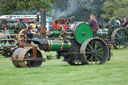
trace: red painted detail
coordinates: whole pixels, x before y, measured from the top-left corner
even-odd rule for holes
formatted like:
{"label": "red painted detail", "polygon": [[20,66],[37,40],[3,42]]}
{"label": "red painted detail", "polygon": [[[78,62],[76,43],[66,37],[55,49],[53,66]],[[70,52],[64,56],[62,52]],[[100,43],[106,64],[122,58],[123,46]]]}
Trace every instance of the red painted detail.
{"label": "red painted detail", "polygon": [[68,25],[71,20],[72,19],[55,19],[54,19],[52,24],[51,22],[51,26],[56,29],[60,29],[61,26],[63,30],[67,30]]}

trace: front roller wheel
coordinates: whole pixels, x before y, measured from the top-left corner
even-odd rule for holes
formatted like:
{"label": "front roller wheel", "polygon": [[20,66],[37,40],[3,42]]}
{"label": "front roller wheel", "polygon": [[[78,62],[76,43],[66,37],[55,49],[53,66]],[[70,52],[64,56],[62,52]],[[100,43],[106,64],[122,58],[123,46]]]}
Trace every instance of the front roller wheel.
{"label": "front roller wheel", "polygon": [[84,57],[88,65],[89,64],[103,64],[107,61],[109,54],[109,50],[107,44],[102,40],[98,38],[93,38],[86,40],[82,45],[80,49],[80,53],[83,54]]}
{"label": "front roller wheel", "polygon": [[36,58],[32,58],[32,48],[19,48],[15,50],[12,56],[12,61],[15,67],[37,67],[41,65],[43,61],[42,55],[40,51],[38,49],[37,51]]}
{"label": "front roller wheel", "polygon": [[119,28],[115,30],[114,31],[111,36],[111,40],[114,48],[117,49],[124,48],[128,46],[128,34],[127,30],[122,28]]}

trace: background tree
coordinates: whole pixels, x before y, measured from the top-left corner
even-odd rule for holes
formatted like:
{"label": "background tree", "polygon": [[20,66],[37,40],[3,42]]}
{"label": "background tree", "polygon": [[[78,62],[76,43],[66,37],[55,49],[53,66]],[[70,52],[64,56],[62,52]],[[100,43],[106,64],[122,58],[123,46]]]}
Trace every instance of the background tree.
{"label": "background tree", "polygon": [[107,19],[109,19],[114,16],[118,16],[122,18],[122,17],[126,17],[128,18],[128,0],[0,0],[0,14],[35,14],[39,12],[40,10],[40,8],[47,8],[48,10],[48,15],[53,16],[55,18],[69,17],[74,16],[75,18],[75,20],[81,20],[83,21],[85,17],[85,13],[84,12],[85,8],[89,9],[90,12],[95,14],[97,17],[101,17]]}
{"label": "background tree", "polygon": [[69,17],[73,16],[76,18],[73,20],[78,20],[82,21],[81,20],[83,21],[85,19],[86,13],[85,15],[84,11],[86,8],[90,10],[89,11],[96,14],[96,16],[100,16],[100,13],[103,11],[101,10],[103,3],[107,0],[54,0],[56,4],[52,7],[54,8],[48,13],[50,14],[54,17],[56,18],[65,17]]}
{"label": "background tree", "polygon": [[37,0],[39,1],[35,0],[2,0],[0,3],[0,13],[3,14],[22,14],[23,12],[23,15],[25,11],[27,13],[25,14],[30,14],[31,13],[32,14],[34,10],[36,12],[40,10],[40,8],[45,8],[50,9],[51,5],[52,3],[53,5],[52,0]]}
{"label": "background tree", "polygon": [[127,17],[128,19],[128,0],[107,0],[104,4],[102,9],[104,13],[100,16],[106,19],[109,19],[114,16],[117,16],[123,18],[123,17]]}

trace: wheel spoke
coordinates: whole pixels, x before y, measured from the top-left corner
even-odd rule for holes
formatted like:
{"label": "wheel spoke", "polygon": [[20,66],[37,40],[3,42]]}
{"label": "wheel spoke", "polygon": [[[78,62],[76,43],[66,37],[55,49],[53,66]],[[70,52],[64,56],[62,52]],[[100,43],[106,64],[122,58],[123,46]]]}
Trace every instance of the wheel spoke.
{"label": "wheel spoke", "polygon": [[123,34],[121,33],[124,31],[120,31],[120,35],[122,39]]}
{"label": "wheel spoke", "polygon": [[91,45],[89,43],[88,45],[91,49],[92,50],[93,49]]}
{"label": "wheel spoke", "polygon": [[98,42],[95,42],[95,48],[93,49],[97,49],[98,45]]}
{"label": "wheel spoke", "polygon": [[88,59],[88,63],[89,61],[92,65],[93,63],[93,56],[92,56]]}
{"label": "wheel spoke", "polygon": [[100,48],[96,50],[100,51],[99,52],[103,50],[104,49]]}
{"label": "wheel spoke", "polygon": [[96,56],[95,57],[96,60],[95,61],[97,65],[99,60],[100,63],[100,59]]}
{"label": "wheel spoke", "polygon": [[120,33],[117,33],[118,37],[120,38],[122,37],[118,34]]}
{"label": "wheel spoke", "polygon": [[122,44],[124,48],[127,46],[128,46],[128,43],[124,42],[126,41],[122,41]]}
{"label": "wheel spoke", "polygon": [[89,45],[86,49],[87,52],[90,52],[91,50],[90,48],[89,50]]}
{"label": "wheel spoke", "polygon": [[98,58],[102,59],[103,57],[103,55],[102,57],[99,53],[98,56]]}
{"label": "wheel spoke", "polygon": [[86,52],[86,54],[91,54],[91,52]]}
{"label": "wheel spoke", "polygon": [[104,54],[104,52],[97,52],[100,54]]}
{"label": "wheel spoke", "polygon": [[120,38],[115,38],[116,40],[120,40]]}

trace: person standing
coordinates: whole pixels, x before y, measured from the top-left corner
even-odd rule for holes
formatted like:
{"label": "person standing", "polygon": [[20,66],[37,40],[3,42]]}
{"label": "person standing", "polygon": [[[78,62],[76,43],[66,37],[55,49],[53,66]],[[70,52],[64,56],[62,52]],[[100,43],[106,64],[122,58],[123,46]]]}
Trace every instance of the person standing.
{"label": "person standing", "polygon": [[124,28],[128,29],[128,21],[125,17],[124,20],[122,24]]}
{"label": "person standing", "polygon": [[92,15],[91,13],[90,18],[89,24],[92,29],[93,33],[93,36],[96,36],[96,33],[99,28],[99,26],[98,22],[93,14]]}

